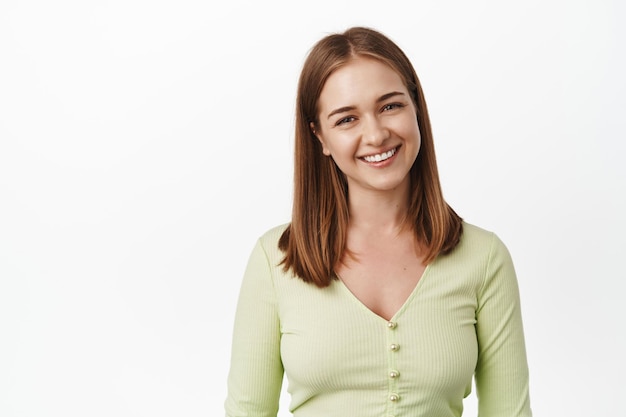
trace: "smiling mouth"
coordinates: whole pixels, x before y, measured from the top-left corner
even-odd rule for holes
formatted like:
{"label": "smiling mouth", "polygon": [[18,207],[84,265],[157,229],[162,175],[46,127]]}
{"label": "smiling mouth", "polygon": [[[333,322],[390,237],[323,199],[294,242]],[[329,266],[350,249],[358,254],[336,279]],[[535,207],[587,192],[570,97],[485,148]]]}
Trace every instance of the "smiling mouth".
{"label": "smiling mouth", "polygon": [[379,162],[384,161],[394,156],[397,151],[399,147],[397,147],[385,152],[378,154],[365,156],[361,158],[367,162]]}

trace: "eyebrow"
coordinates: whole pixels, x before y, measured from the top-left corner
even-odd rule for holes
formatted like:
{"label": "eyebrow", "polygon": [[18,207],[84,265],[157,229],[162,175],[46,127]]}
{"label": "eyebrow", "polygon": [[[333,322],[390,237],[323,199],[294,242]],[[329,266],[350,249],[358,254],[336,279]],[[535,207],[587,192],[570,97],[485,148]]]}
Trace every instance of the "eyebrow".
{"label": "eyebrow", "polygon": [[[336,109],[330,112],[327,117],[328,119],[337,114],[346,112],[354,110],[357,106],[345,106]],[[387,93],[379,97],[376,101],[376,103],[379,103],[384,101],[392,97],[399,95],[406,95],[402,92],[396,91],[392,91],[394,92]]]}

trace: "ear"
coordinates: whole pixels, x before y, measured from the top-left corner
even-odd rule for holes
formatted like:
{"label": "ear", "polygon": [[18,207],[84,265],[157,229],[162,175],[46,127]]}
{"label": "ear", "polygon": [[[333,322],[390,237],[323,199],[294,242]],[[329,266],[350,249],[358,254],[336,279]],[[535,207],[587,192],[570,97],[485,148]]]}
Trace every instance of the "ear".
{"label": "ear", "polygon": [[322,134],[316,130],[314,122],[310,122],[309,126],[312,132],[320,142],[322,146],[323,154],[327,156],[331,155],[330,151],[327,147],[326,145]]}

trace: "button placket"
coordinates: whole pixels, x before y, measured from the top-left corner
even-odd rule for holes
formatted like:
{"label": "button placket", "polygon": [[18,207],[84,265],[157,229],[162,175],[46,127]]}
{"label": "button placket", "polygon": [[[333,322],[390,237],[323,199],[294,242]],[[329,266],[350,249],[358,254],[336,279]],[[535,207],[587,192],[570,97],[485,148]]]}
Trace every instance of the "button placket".
{"label": "button placket", "polygon": [[397,330],[398,326],[397,322],[391,321],[387,321],[387,336],[388,362],[387,378],[388,380],[388,392],[387,396],[388,406],[388,411],[390,415],[395,414],[396,409],[396,405],[400,400],[400,396],[398,393],[398,380],[400,376],[400,372],[397,370],[396,361],[396,357],[400,348],[397,338]]}

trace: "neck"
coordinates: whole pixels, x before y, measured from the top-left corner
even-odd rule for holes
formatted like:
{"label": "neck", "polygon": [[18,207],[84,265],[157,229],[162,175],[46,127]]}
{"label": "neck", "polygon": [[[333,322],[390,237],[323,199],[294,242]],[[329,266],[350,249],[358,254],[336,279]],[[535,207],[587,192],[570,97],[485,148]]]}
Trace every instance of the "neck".
{"label": "neck", "polygon": [[378,235],[387,233],[396,234],[406,228],[406,218],[408,207],[408,200],[406,187],[401,187],[404,189],[398,189],[384,192],[360,190],[356,192],[349,192],[350,229],[355,229],[374,232]]}

